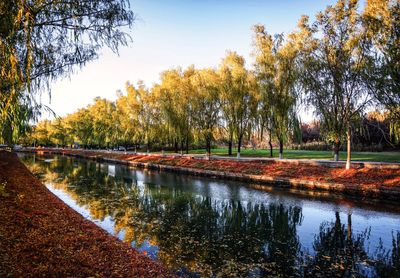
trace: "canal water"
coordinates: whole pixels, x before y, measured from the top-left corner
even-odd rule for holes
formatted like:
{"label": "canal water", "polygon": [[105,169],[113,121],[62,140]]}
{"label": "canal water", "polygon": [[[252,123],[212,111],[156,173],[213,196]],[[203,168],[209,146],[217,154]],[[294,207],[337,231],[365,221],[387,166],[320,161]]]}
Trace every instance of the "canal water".
{"label": "canal water", "polygon": [[387,206],[384,201],[371,205],[361,201],[349,200],[342,196],[302,192],[295,192],[254,184],[204,178],[165,172],[138,170],[124,166],[62,156],[40,156],[20,154],[21,158],[31,171],[43,181],[47,188],[72,208],[111,234],[130,244],[134,248],[152,258],[159,261],[179,275],[197,277],[400,277],[400,210],[395,207]]}

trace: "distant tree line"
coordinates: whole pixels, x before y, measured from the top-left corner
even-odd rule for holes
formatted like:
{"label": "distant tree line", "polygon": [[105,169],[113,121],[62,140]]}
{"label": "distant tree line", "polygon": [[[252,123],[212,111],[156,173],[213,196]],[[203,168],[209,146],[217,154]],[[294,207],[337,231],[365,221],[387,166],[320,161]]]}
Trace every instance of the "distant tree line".
{"label": "distant tree line", "polygon": [[291,142],[301,142],[301,125],[298,114],[299,107],[304,106],[313,111],[321,129],[321,136],[332,145],[335,161],[345,142],[348,156],[346,168],[350,167],[352,140],[356,137],[360,140],[359,127],[366,118],[366,112],[376,107],[385,110],[391,145],[400,139],[400,105],[399,68],[400,2],[386,0],[368,1],[362,11],[357,0],[341,0],[317,14],[312,23],[306,15],[300,19],[296,30],[286,35],[270,35],[262,24],[253,27],[254,58],[255,62],[251,70],[246,68],[244,59],[235,52],[229,52],[217,68],[197,69],[190,67],[186,69],[172,69],[162,73],[160,82],[149,89],[140,83],[136,86],[127,83],[125,94],[121,93],[115,103],[99,98],[93,104],[61,119],[37,124],[31,136],[41,143],[44,124],[55,130],[54,135],[49,135],[47,143],[66,145],[76,141],[85,146],[105,147],[115,145],[125,145],[170,147],[183,151],[200,144],[209,152],[214,141],[223,138],[229,147],[230,155],[235,144],[239,157],[243,142],[255,138],[267,138],[270,151],[275,143],[279,146],[280,157],[283,157],[283,146]]}
{"label": "distant tree line", "polygon": [[[355,127],[352,135],[353,149],[357,151],[373,151],[394,150],[399,148],[398,142],[396,140],[394,135],[390,131],[391,122],[388,113],[384,113],[377,111],[371,111],[362,117]],[[301,143],[295,141],[295,138],[292,138],[292,147],[295,149],[310,150],[330,150],[331,146],[324,136],[324,130],[321,129],[321,124],[317,121],[313,121],[310,123],[301,123]],[[342,146],[341,150],[345,150],[345,146]]]}

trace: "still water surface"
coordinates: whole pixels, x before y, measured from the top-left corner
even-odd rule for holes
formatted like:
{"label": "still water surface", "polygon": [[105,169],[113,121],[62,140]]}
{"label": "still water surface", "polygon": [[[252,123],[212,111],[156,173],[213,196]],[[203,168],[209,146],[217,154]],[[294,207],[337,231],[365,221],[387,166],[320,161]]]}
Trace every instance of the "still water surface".
{"label": "still water surface", "polygon": [[266,191],[255,189],[255,185],[153,171],[143,171],[122,166],[62,156],[49,156],[21,155],[22,159],[50,190],[72,208],[110,233],[131,244],[134,248],[159,261],[177,273],[194,277],[232,276],[251,277],[277,276],[286,277],[400,277],[400,211],[396,209],[372,206],[340,198],[330,199],[300,195],[274,189]]}

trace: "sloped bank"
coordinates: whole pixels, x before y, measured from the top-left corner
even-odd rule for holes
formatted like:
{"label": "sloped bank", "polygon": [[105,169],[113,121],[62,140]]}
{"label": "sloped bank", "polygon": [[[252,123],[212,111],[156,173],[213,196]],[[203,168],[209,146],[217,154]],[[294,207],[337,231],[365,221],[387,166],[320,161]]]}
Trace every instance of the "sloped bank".
{"label": "sloped bank", "polygon": [[333,163],[320,163],[313,161],[293,160],[289,161],[267,160],[249,160],[243,161],[224,159],[217,159],[207,160],[189,156],[140,155],[101,151],[56,149],[33,149],[27,150],[43,154],[62,154],[123,164],[134,167],[176,172],[188,174],[253,182],[291,188],[335,192],[358,197],[391,200],[396,202],[400,201],[400,164],[374,164],[354,163],[353,168],[349,170],[344,170],[341,164]]}
{"label": "sloped bank", "polygon": [[80,215],[54,195],[36,178],[30,172],[19,160],[16,155],[5,151],[0,151],[0,277],[169,277],[173,275],[160,264],[131,248],[129,244],[125,243],[110,235],[102,229]]}

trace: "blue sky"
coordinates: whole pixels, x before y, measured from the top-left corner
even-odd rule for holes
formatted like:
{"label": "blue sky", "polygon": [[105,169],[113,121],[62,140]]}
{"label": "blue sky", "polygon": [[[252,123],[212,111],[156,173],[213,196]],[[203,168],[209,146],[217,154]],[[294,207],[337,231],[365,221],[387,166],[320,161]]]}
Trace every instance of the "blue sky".
{"label": "blue sky", "polygon": [[147,86],[151,86],[153,82],[158,82],[160,72],[167,69],[180,66],[184,68],[192,64],[199,68],[204,67],[217,67],[227,50],[236,51],[246,58],[248,69],[252,66],[251,56],[252,48],[252,25],[259,23],[264,24],[269,33],[286,33],[295,29],[297,22],[301,15],[306,14],[312,17],[327,6],[336,1],[318,0],[283,0],[277,1],[233,0],[131,0],[131,7],[136,15],[137,19],[130,33],[134,41],[127,47],[121,48],[119,56],[107,50],[103,51],[99,59],[78,70],[70,78],[66,78],[53,84],[51,102],[45,94],[42,101],[50,106],[57,115],[63,116],[91,103],[97,95],[115,101],[117,90],[123,90],[127,81],[135,84],[139,80],[143,80]]}

